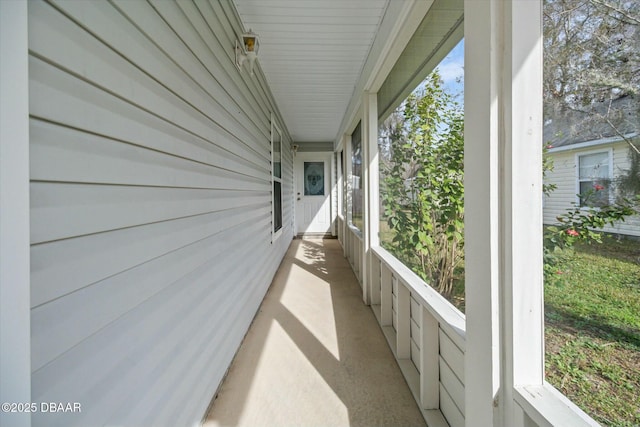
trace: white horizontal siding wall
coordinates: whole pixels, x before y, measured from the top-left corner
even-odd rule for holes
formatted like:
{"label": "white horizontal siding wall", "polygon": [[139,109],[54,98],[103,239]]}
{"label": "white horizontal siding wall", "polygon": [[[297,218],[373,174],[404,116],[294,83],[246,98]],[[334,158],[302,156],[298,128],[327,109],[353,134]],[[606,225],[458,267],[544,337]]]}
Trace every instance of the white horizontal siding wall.
{"label": "white horizontal siding wall", "polygon": [[170,426],[199,424],[227,369],[292,238],[292,152],[283,149],[283,234],[272,244],[270,140],[271,116],[280,117],[261,73],[239,73],[233,62],[235,35],[243,32],[230,3],[204,0],[148,3],[117,0],[113,2],[29,1],[31,206],[32,402],[80,402],[81,414],[33,414],[33,426],[138,425]]}
{"label": "white horizontal siding wall", "polygon": [[545,182],[557,186],[549,197],[544,197],[543,210],[544,215],[542,220],[546,224],[553,224],[557,223],[556,217],[572,207],[572,203],[576,202],[576,196],[577,192],[576,185],[576,172],[575,153],[568,151],[550,154],[554,164],[553,170],[546,173]]}
{"label": "white horizontal siding wall", "polygon": [[[629,156],[629,146],[624,142],[576,150],[570,150],[551,153],[550,155],[554,162],[554,171],[547,172],[546,183],[558,185],[550,196],[544,198],[544,224],[557,224],[556,217],[566,212],[567,209],[573,208],[572,203],[577,202],[576,194],[578,193],[577,184],[577,165],[576,161],[577,155],[600,150],[611,150],[613,158],[613,179],[617,178],[630,167]],[[633,216],[618,224],[614,227],[606,226],[603,231],[634,236],[640,236],[640,216]]]}
{"label": "white horizontal siding wall", "polygon": [[[630,150],[631,150],[627,143],[622,142],[614,145],[613,148],[613,173],[614,179],[617,178],[623,174],[631,167],[629,155]],[[640,216],[637,215],[626,219],[624,222],[620,222],[613,227],[608,227],[604,229],[607,231],[622,234],[640,237]],[[635,139],[635,145],[637,146],[640,140]]]}

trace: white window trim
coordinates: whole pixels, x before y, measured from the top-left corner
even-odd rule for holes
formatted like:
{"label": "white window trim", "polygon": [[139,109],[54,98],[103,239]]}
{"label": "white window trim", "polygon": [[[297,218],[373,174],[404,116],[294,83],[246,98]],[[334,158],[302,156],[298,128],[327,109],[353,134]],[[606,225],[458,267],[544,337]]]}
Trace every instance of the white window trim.
{"label": "white window trim", "polygon": [[[584,156],[603,153],[607,153],[608,157],[608,163],[609,171],[607,179],[611,181],[613,180],[613,147],[602,149],[603,148],[580,152],[575,154],[574,165],[575,163],[575,201],[576,205],[583,209],[589,210],[598,208],[586,206],[581,206],[580,203],[580,158]],[[609,201],[611,204],[613,195],[610,190],[609,195]]]}
{"label": "white window trim", "polygon": [[[275,243],[283,233],[284,225],[284,220],[282,211],[283,205],[282,201],[283,197],[282,190],[283,189],[282,182],[282,167],[283,163],[282,159],[283,149],[283,135],[281,129],[276,123],[273,114],[271,116],[271,139],[270,143],[271,163],[271,207],[272,205],[271,214],[271,235],[272,233],[271,244]],[[274,230],[275,225],[274,182],[279,182],[281,190],[280,198],[281,214],[281,225],[278,230]],[[275,177],[274,163],[274,136],[276,132],[280,135],[280,153],[281,177]]]}
{"label": "white window trim", "polygon": [[343,199],[344,195],[343,182],[343,151],[342,149],[335,152],[336,158],[336,171],[337,183],[336,187],[337,191],[337,215],[344,219],[344,215],[343,210],[344,206]]}
{"label": "white window trim", "polygon": [[[365,183],[363,182],[365,178],[364,169],[365,156],[364,155],[364,133],[363,129],[364,125],[362,106],[359,110],[359,115],[349,135],[348,143],[350,148],[348,156],[348,159],[350,167],[348,171],[349,193],[348,197],[351,203],[348,207],[349,211],[347,224],[362,238],[365,226],[364,221],[364,197]],[[360,126],[360,149],[361,163],[359,187],[363,190],[361,194],[362,224],[362,229],[358,228],[353,222],[353,208],[354,202],[353,197],[355,188],[354,184],[353,163],[354,146],[353,141],[353,135],[357,127]]]}
{"label": "white window trim", "polygon": [[[30,323],[31,319],[30,278],[30,255],[29,152],[29,66],[28,43],[28,17],[27,2],[0,1],[0,91],[3,95],[0,100],[0,237],[0,331],[0,375],[2,382],[0,389],[0,402],[29,402],[31,395],[31,346]],[[31,426],[31,417],[29,413],[11,413],[2,411],[0,415],[0,425]]]}

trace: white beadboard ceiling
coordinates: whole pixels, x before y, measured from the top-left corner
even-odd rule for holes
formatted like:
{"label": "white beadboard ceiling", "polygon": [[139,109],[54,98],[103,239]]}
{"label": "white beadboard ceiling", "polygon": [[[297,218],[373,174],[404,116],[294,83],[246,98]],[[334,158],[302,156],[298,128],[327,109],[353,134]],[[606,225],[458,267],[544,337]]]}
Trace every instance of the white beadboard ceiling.
{"label": "white beadboard ceiling", "polygon": [[334,141],[377,32],[390,0],[233,0],[246,30],[252,29],[259,37],[260,47],[258,62],[264,73],[293,140],[297,143]]}

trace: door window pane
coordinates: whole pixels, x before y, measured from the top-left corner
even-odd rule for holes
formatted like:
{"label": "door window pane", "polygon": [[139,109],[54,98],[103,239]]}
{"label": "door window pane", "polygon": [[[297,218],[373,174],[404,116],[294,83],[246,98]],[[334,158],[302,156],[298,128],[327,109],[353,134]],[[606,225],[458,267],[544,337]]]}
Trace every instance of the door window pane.
{"label": "door window pane", "polygon": [[324,196],[324,162],[304,162],[304,196]]}

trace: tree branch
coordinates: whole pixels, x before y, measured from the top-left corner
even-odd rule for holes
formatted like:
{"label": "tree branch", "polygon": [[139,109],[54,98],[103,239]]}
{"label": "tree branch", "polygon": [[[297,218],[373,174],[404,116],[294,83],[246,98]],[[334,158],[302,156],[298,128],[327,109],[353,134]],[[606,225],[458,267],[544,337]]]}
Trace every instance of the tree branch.
{"label": "tree branch", "polygon": [[605,121],[609,124],[616,134],[626,142],[628,143],[632,150],[633,150],[638,154],[640,155],[640,149],[633,144],[633,142],[626,135],[622,134],[616,126],[610,121],[608,117],[605,117]]}
{"label": "tree branch", "polygon": [[617,13],[618,13],[628,20],[627,22],[631,24],[640,25],[640,19],[613,5],[602,0],[590,0],[595,4],[600,5]]}

